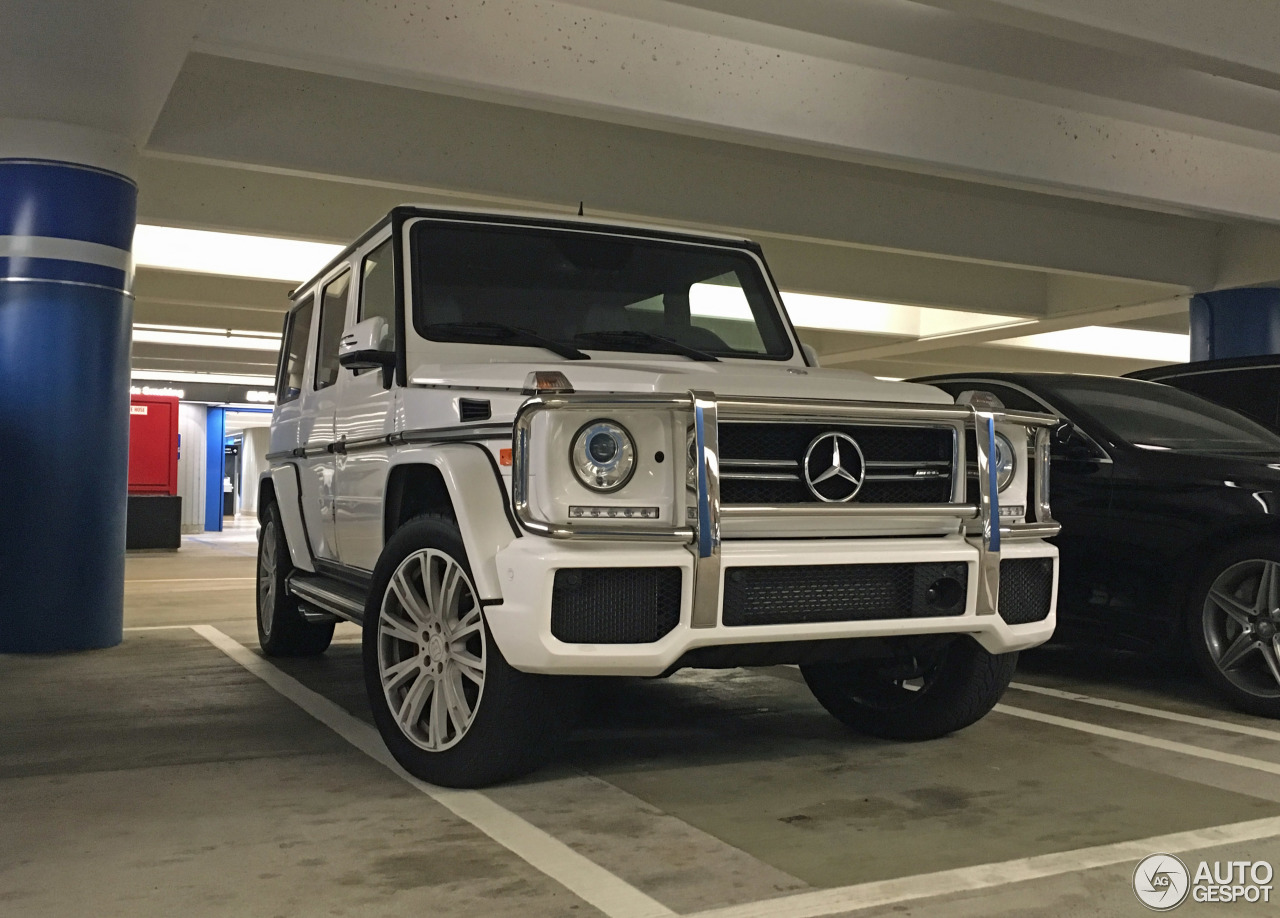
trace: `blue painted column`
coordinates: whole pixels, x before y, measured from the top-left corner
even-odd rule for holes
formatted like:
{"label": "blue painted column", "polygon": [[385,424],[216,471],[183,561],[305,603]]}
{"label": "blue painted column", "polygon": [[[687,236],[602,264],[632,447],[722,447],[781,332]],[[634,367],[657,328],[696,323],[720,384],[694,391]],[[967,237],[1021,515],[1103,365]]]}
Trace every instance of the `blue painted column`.
{"label": "blue painted column", "polygon": [[1192,361],[1280,354],[1280,288],[1238,288],[1196,295],[1192,298],[1190,310],[1191,354]]}
{"label": "blue painted column", "polygon": [[54,158],[12,156],[12,135],[0,150],[0,508],[0,652],[44,652],[109,647],[122,641],[122,629],[129,418],[129,370],[131,337],[130,252],[135,222],[136,186],[124,174]]}
{"label": "blue painted column", "polygon": [[221,407],[208,407],[207,412],[206,437],[206,486],[205,531],[223,531],[223,479],[225,475],[225,409]]}

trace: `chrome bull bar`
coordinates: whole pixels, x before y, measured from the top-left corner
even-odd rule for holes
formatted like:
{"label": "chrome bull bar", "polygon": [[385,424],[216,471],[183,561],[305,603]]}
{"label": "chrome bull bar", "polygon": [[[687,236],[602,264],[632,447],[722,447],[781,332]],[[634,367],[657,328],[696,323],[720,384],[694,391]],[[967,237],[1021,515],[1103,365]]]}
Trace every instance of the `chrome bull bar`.
{"label": "chrome bull bar", "polygon": [[[1001,550],[1002,541],[1042,539],[1056,535],[1061,528],[1051,515],[1049,503],[1049,432],[1059,421],[1057,416],[962,405],[938,405],[749,397],[718,397],[712,392],[693,390],[683,394],[560,394],[530,397],[518,412],[514,423],[512,510],[521,527],[533,534],[554,539],[649,541],[686,544],[694,556],[692,628],[711,628],[718,623],[721,587],[721,525],[723,520],[785,520],[864,518],[957,519],[966,524],[966,537],[978,550],[976,615],[992,615],[998,612]],[[819,424],[870,422],[880,425],[949,427],[954,433],[951,501],[944,503],[908,504],[871,504],[721,505],[719,425],[724,420]],[[696,522],[693,526],[613,525],[594,520],[554,523],[539,519],[529,503],[529,451],[532,420],[539,412],[564,408],[610,410],[648,408],[689,412],[693,422],[696,471]],[[1020,424],[1029,430],[1030,491],[1027,495],[1032,521],[1001,525],[995,454],[995,428],[998,423]],[[975,433],[978,504],[966,503],[966,430]]]}

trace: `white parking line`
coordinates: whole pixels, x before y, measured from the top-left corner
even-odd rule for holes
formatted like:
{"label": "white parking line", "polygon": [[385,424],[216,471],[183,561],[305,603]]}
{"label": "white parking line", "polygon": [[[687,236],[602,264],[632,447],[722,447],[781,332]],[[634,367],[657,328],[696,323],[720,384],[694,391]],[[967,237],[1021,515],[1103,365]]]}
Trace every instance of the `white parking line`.
{"label": "white parking line", "polygon": [[125,586],[140,583],[180,583],[203,582],[235,582],[242,581],[253,582],[257,579],[254,575],[246,577],[218,577],[196,578],[170,578],[148,579],[126,579]]}
{"label": "white parking line", "polygon": [[190,625],[154,625],[152,626],[127,626],[122,629],[124,633],[154,631],[177,630],[185,630],[194,627]]}
{"label": "white parking line", "polygon": [[[1162,739],[1131,731],[1117,729],[1004,704],[997,704],[992,710],[1000,713],[1117,740],[1164,750],[1280,776],[1280,763],[1227,753],[1204,747]],[[774,677],[803,684],[803,679],[798,670],[787,667],[775,667],[762,671]],[[1219,722],[1205,719],[1207,724],[1215,725]],[[1143,709],[1153,711],[1157,709]]]}
{"label": "white parking line", "polygon": [[1125,712],[1259,738],[1280,743],[1280,732],[1267,729],[1137,705],[1024,683],[1011,683],[1010,688],[1021,691]]}
{"label": "white parking line", "polygon": [[1152,853],[1177,853],[1280,836],[1280,817],[1268,818],[1058,853],[791,895],[765,901],[698,912],[685,918],[818,918],[858,910],[959,893],[985,890],[1020,882],[1135,862]]}
{"label": "white parking line", "polygon": [[1121,741],[1177,753],[1184,755],[1280,776],[1280,763],[1272,762],[1178,742],[1161,739],[1130,731],[1117,729],[997,703],[993,710],[1000,713]]}
{"label": "white parking line", "polygon": [[585,901],[611,918],[674,918],[675,912],[477,791],[453,790],[432,786],[408,774],[392,759],[376,729],[297,681],[215,627],[195,624],[191,629],[261,680],[350,743],[404,780]]}

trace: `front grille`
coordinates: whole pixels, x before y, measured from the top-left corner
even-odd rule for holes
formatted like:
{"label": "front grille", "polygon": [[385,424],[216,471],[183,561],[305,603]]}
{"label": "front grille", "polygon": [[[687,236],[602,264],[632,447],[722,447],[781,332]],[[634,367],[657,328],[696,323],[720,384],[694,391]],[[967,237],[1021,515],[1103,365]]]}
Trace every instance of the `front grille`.
{"label": "front grille", "polygon": [[790,624],[948,616],[964,614],[969,570],[966,564],[954,562],[882,564],[736,567],[726,570],[722,618],[724,626]]}
{"label": "front grille", "polygon": [[1000,580],[998,610],[1002,619],[1009,625],[1025,624],[1042,621],[1049,615],[1051,605],[1054,575],[1054,563],[1052,558],[1002,559],[1000,566]]}
{"label": "front grille", "polygon": [[859,503],[947,503],[950,499],[954,434],[952,428],[922,428],[867,424],[807,424],[726,422],[719,425],[720,489],[722,504],[793,504],[819,501],[804,480],[803,460],[809,447],[821,435],[834,432],[843,433],[855,440],[865,461],[864,480],[852,502]]}
{"label": "front grille", "polygon": [[557,570],[554,578],[551,614],[551,630],[554,637],[565,643],[642,644],[657,642],[679,623],[681,604],[681,570],[677,567],[659,568],[578,568]]}

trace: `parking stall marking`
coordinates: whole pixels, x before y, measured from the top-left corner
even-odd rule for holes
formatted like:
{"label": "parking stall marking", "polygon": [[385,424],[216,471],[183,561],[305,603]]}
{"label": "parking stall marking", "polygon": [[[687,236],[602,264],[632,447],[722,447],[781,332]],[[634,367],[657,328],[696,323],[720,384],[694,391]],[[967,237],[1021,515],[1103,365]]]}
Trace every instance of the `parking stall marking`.
{"label": "parking stall marking", "polygon": [[997,703],[993,711],[1003,714],[1130,743],[1280,776],[1280,763],[1271,762],[1184,743],[1162,739],[1135,732],[1097,725],[1091,723]]}
{"label": "parking stall marking", "polygon": [[1136,862],[1156,851],[1174,854],[1225,845],[1280,837],[1280,816],[1032,857],[797,894],[764,901],[697,912],[685,918],[819,918],[859,910],[954,894],[986,890],[1026,881]]}
{"label": "parking stall marking", "polygon": [[[994,712],[1121,741],[1280,776],[1280,763],[1273,762],[1224,752],[1204,747],[1162,739],[1131,731],[1102,726],[1088,722],[1053,715],[1001,703],[992,708]],[[786,666],[770,668],[763,671],[774,677],[803,684],[803,677],[797,668]],[[1217,721],[1205,719],[1209,725]]]}
{"label": "parking stall marking", "polygon": [[1263,728],[1223,721],[1128,703],[1072,692],[1023,683],[1011,683],[1010,688],[1020,691],[1042,695],[1048,697],[1101,707],[1128,713],[1157,718],[1258,738],[1274,742],[1280,742],[1280,732]]}
{"label": "parking stall marking", "polygon": [[189,628],[262,681],[371,758],[505,848],[611,918],[674,918],[677,913],[477,791],[442,788],[425,783],[403,770],[391,756],[375,728],[299,682],[218,629],[208,625],[194,625]]}
{"label": "parking stall marking", "polygon": [[[1272,817],[1039,856],[807,892],[680,915],[479,792],[434,787],[407,774],[390,755],[375,728],[310,689],[218,629],[209,625],[137,627],[129,630],[163,630],[189,628],[352,745],[534,867],[611,918],[816,918],[898,903],[995,888],[1016,883],[1136,861],[1156,850],[1173,853],[1280,837],[1280,817]],[[1007,715],[1264,772],[1280,775],[1280,764],[1254,759],[1001,704],[993,710]],[[774,671],[776,676],[796,681],[800,675]]]}

